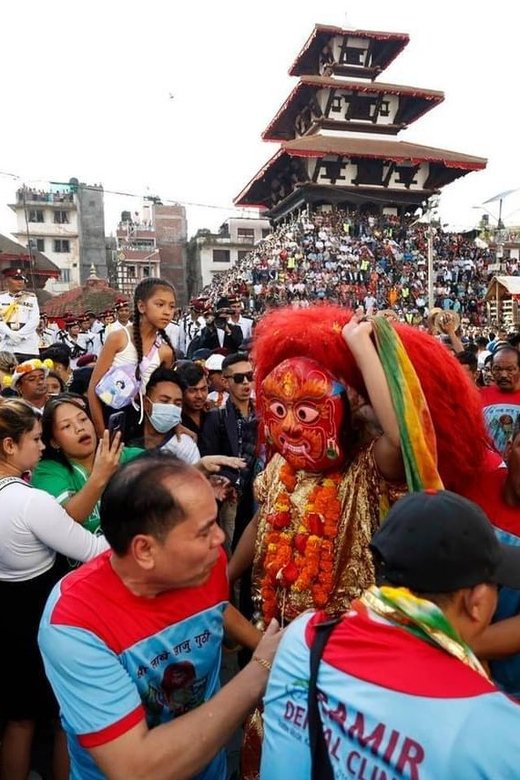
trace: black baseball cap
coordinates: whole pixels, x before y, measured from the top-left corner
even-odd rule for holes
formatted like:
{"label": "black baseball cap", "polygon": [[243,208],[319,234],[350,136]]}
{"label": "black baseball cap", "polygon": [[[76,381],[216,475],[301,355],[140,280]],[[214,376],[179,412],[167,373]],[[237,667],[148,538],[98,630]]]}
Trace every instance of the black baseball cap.
{"label": "black baseball cap", "polygon": [[450,491],[427,490],[406,495],[394,504],[380,529],[374,534],[370,547],[380,562],[379,573],[384,583],[406,587],[415,592],[446,593],[483,583],[491,583],[520,589],[520,548],[500,544],[484,511],[474,503]]}

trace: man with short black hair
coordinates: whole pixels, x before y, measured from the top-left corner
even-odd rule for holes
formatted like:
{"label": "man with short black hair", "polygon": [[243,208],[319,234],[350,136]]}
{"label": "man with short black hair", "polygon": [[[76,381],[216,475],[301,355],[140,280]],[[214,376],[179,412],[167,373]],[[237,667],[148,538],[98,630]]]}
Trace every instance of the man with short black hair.
{"label": "man with short black hair", "polygon": [[182,409],[182,425],[193,433],[198,437],[201,432],[207,412],[206,411],[206,403],[208,395],[208,383],[204,369],[198,364],[187,361],[177,368],[176,370],[184,387]]}
{"label": "man with short black hair", "polygon": [[499,349],[492,353],[491,368],[495,384],[481,389],[484,416],[489,434],[498,452],[503,455],[507,445],[510,441],[515,424],[520,415],[520,353],[512,347],[507,346]]}
{"label": "man with short black hair", "polygon": [[124,299],[117,299],[114,306],[116,318],[114,322],[106,326],[105,331],[105,338],[112,332],[124,328],[126,328],[130,320],[130,305],[128,301]]}
{"label": "man with short black hair", "polygon": [[223,409],[217,409],[210,411],[204,422],[199,441],[200,455],[227,455],[244,458],[247,466],[240,472],[228,472],[222,470],[223,475],[229,478],[236,491],[231,502],[233,509],[233,513],[226,512],[225,529],[229,544],[235,547],[243,531],[252,518],[254,509],[253,485],[257,438],[257,420],[251,394],[253,387],[253,367],[247,355],[239,352],[226,357],[222,364],[222,371],[229,396]]}
{"label": "man with short black hair", "polygon": [[[395,504],[371,542],[378,585],[369,588],[336,624],[324,613],[306,613],[295,620],[286,631],[274,664],[264,702],[265,736],[262,751],[261,780],[285,780],[288,772],[295,778],[310,778],[312,761],[318,761],[323,775],[332,778],[434,778],[494,780],[518,775],[520,708],[495,688],[470,646],[489,625],[497,604],[497,585],[520,587],[520,549],[500,545],[485,514],[475,504],[449,491],[427,491],[407,495]],[[311,646],[317,673],[310,677]]]}
{"label": "man with short black hair", "polygon": [[66,388],[68,388],[73,380],[73,372],[70,366],[70,361],[71,349],[64,343],[57,342],[44,351],[41,356],[42,360],[48,359],[52,360],[54,366],[53,370],[57,373],[64,383]]}
{"label": "man with short black hair", "polygon": [[229,300],[231,313],[228,324],[240,327],[244,341],[251,339],[252,335],[253,321],[252,319],[243,315],[243,307],[240,297],[231,297]]}
{"label": "man with short black hair", "polygon": [[478,362],[476,354],[468,349],[455,355],[455,357],[462,366],[468,377],[473,384],[476,384],[478,373]]}
{"label": "man with short black hair", "polygon": [[224,746],[262,694],[279,637],[276,621],[269,627],[248,666],[220,690],[219,679],[224,613],[229,605],[225,555],[220,546],[224,536],[216,522],[216,504],[209,482],[193,468],[171,456],[155,455],[138,458],[117,471],[104,490],[100,509],[101,527],[112,548],[61,581],[51,593],[40,625],[39,642],[47,674],[58,700],[71,758],[71,779],[175,780],[195,776],[205,780],[226,778]]}

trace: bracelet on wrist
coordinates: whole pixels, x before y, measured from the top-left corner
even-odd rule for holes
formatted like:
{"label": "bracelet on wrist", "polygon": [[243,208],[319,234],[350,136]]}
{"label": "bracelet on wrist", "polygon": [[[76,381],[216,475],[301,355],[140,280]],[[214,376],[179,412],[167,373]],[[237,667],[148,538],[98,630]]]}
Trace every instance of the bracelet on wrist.
{"label": "bracelet on wrist", "polygon": [[272,663],[269,661],[254,654],[251,658],[256,662],[263,668],[269,672],[271,671],[272,667]]}

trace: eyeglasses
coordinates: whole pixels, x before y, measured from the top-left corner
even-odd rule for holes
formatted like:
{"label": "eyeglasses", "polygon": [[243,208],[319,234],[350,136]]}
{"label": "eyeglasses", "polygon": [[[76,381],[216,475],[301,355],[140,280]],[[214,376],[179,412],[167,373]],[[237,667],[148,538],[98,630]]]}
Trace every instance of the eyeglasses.
{"label": "eyeglasses", "polygon": [[253,381],[254,373],[253,371],[248,371],[250,372],[238,373],[230,375],[225,375],[225,379],[231,379],[237,384],[242,384],[246,380],[250,383]]}

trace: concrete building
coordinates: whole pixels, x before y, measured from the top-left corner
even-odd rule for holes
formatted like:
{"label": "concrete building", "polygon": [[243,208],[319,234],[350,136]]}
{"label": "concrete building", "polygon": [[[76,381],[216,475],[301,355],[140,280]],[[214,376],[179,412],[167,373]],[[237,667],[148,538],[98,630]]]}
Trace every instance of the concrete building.
{"label": "concrete building", "polygon": [[250,217],[246,218],[230,218],[224,222],[217,234],[213,234],[208,231],[200,231],[195,238],[196,244],[196,261],[200,271],[200,278],[202,287],[209,285],[215,276],[228,270],[235,264],[240,261],[253,249],[256,244],[268,235],[271,231],[270,223],[268,219]]}
{"label": "concrete building", "polygon": [[148,203],[144,204],[140,212],[123,211],[116,232],[115,265],[115,269],[111,274],[120,290],[127,296],[131,296],[137,284],[146,277],[159,276],[168,279],[175,286],[179,305],[185,305],[187,298],[186,273],[186,241],[187,227],[185,209],[179,205],[163,205],[156,199]]}
{"label": "concrete building", "polygon": [[47,288],[52,294],[59,294],[79,285],[88,278],[92,264],[96,267],[97,273],[102,277],[107,275],[104,230],[104,211],[103,188],[99,185],[87,185],[71,178],[68,183],[50,183],[48,191],[25,187],[20,188],[16,194],[16,202],[10,205],[17,218],[17,228],[13,235],[25,246],[30,246],[33,251],[44,253],[60,270],[59,278],[48,281]]}

